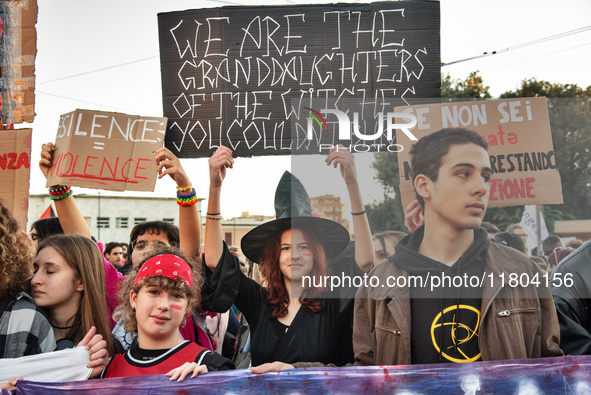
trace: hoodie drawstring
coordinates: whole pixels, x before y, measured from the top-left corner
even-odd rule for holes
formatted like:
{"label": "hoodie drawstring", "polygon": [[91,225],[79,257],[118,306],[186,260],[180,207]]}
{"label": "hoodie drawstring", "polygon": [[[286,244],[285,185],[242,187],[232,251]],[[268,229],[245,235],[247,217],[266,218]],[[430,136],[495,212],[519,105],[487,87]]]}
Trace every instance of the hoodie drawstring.
{"label": "hoodie drawstring", "polygon": [[[452,328],[452,333],[456,333],[457,326],[460,321],[460,288],[456,288],[456,319],[454,319],[454,322]],[[461,258],[457,261],[457,265],[456,275],[460,277],[460,268]],[[454,337],[453,344],[454,342],[454,350],[457,354],[458,350],[458,346],[457,342]]]}
{"label": "hoodie drawstring", "polygon": [[[443,287],[439,287],[440,291],[439,302],[440,300],[440,313],[441,321],[442,325],[440,326],[439,335],[439,362],[444,362],[443,351],[444,343],[443,345],[444,340],[444,336],[443,335],[444,331],[444,327],[443,323],[444,319],[443,294]],[[440,278],[443,272],[440,267]]]}

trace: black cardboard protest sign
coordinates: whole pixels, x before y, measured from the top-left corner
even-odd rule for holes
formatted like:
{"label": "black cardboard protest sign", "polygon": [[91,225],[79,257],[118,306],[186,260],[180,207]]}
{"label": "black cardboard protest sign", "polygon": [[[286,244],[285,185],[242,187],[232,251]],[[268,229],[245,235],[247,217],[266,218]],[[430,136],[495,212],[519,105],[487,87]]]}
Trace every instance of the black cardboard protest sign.
{"label": "black cardboard protest sign", "polygon": [[[439,2],[432,1],[402,1],[365,4],[343,4],[288,6],[226,7],[180,11],[158,14],[164,115],[169,119],[165,145],[180,157],[207,157],[221,144],[232,148],[236,156],[250,156],[291,154],[296,136],[293,124],[294,118],[305,131],[315,102],[323,100],[338,104],[341,99],[355,99],[366,104],[384,103],[386,111],[392,111],[395,105],[413,104],[415,98],[440,97]],[[328,131],[334,134],[329,125],[336,122],[325,113]],[[310,144],[309,153],[318,153],[318,148]]]}

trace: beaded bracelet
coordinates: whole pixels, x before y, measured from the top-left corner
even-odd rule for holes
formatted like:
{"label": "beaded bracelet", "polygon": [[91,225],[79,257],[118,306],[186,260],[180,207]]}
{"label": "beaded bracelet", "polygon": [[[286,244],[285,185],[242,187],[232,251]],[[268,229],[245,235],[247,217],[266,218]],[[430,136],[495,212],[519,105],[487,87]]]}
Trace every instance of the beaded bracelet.
{"label": "beaded bracelet", "polygon": [[181,187],[177,186],[176,189],[180,192],[186,192],[192,189],[192,187],[190,183],[187,187]]}
{"label": "beaded bracelet", "polygon": [[223,219],[221,215],[219,216],[214,216],[206,215],[207,220],[208,219],[215,220],[221,220]]}
{"label": "beaded bracelet", "polygon": [[54,201],[60,200],[66,198],[71,195],[72,195],[73,191],[71,190],[70,186],[61,186],[63,187],[54,188],[56,189],[49,188],[50,199]]}
{"label": "beaded bracelet", "polygon": [[70,186],[61,186],[54,189],[55,188],[49,188],[49,194],[52,195],[60,195],[66,193],[67,193],[68,190],[70,190]]}
{"label": "beaded bracelet", "polygon": [[195,189],[191,188],[191,193],[187,195],[183,195],[179,192],[177,192],[177,204],[183,207],[186,207],[193,206],[198,200]]}
{"label": "beaded bracelet", "polygon": [[62,193],[54,193],[50,192],[50,200],[55,201],[61,200],[66,198],[72,195],[74,193],[73,192],[70,187],[66,187],[68,188]]}

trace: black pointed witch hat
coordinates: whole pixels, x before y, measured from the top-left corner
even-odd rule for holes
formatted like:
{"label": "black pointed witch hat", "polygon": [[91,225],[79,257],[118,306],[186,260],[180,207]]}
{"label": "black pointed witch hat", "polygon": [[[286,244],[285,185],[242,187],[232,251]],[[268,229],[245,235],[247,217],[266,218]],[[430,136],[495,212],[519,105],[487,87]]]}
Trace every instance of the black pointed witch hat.
{"label": "black pointed witch hat", "polygon": [[241,250],[247,258],[255,262],[259,262],[261,255],[269,241],[276,234],[291,228],[300,228],[312,231],[317,235],[323,246],[327,257],[335,256],[346,247],[350,239],[349,232],[339,223],[329,220],[312,216],[309,196],[301,183],[294,175],[286,171],[279,182],[275,195],[275,203],[276,219],[261,225],[253,229],[244,236],[241,241]]}

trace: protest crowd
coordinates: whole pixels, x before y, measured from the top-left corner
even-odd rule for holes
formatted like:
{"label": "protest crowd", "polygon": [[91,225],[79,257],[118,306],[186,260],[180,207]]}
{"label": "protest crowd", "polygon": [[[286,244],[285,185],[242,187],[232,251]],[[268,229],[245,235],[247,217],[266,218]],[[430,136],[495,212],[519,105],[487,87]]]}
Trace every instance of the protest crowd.
{"label": "protest crowd", "polygon": [[[299,372],[362,372],[379,366],[382,375],[420,365],[436,370],[505,361],[569,361],[572,356],[591,355],[591,240],[566,240],[559,234],[543,234],[534,205],[567,205],[558,170],[567,155],[553,146],[548,109],[559,110],[543,96],[467,101],[442,100],[439,1],[406,1],[365,4],[204,8],[158,14],[163,114],[162,118],[78,109],[60,116],[56,139],[31,149],[32,129],[0,130],[2,178],[0,188],[0,392],[21,390],[31,383],[95,383],[94,390],[150,375],[178,387],[243,373],[245,386],[265,376],[278,380]],[[320,153],[331,176],[294,166],[277,180],[262,174],[246,174],[250,188],[240,193],[257,194],[259,185],[277,184],[274,197],[275,217],[251,229],[233,246],[224,233],[225,188],[242,163],[236,157],[290,155],[294,163]],[[176,185],[176,205],[168,200],[179,220],[155,213],[150,220],[138,214],[126,239],[104,240],[91,232],[77,187],[119,192],[152,191],[164,177]],[[357,152],[369,152],[396,165],[382,191],[385,201],[396,202],[399,213],[380,211],[366,201],[356,163]],[[322,215],[311,202],[304,176],[326,186],[335,180],[346,192],[351,229]],[[38,164],[51,202],[50,213],[27,225],[24,215],[29,206],[30,169]],[[180,158],[208,158],[209,190],[201,213],[195,185],[206,182],[190,178]],[[9,64],[0,63],[2,90],[0,126],[33,121],[34,109],[20,122],[7,117],[16,115],[4,87]],[[521,223],[484,222],[488,207],[522,207]],[[22,45],[22,58],[34,62],[24,68],[33,75],[36,47]],[[395,225],[396,229],[369,221],[373,211]],[[9,7],[2,2],[0,21],[8,26]],[[565,368],[565,386],[580,378]],[[0,43],[0,53],[15,46],[7,37]],[[34,101],[33,91],[12,96]],[[588,181],[575,184],[588,197]],[[242,195],[234,194],[232,203],[240,207]],[[578,146],[567,137],[562,147]],[[591,381],[588,385],[577,393],[591,393]],[[213,390],[225,391],[226,380]],[[591,370],[591,357],[581,372]],[[34,80],[18,84],[34,88]],[[575,167],[587,167],[579,157]],[[355,392],[344,386],[338,393]],[[31,19],[33,34],[37,9]]]}
{"label": "protest crowd", "polygon": [[[204,230],[196,208],[196,193],[178,158],[166,147],[154,152],[159,178],[170,176],[176,183],[180,226],[161,221],[142,222],[131,229],[129,241],[95,241],[76,203],[72,187],[55,184],[48,189],[58,216],[33,222],[28,233],[19,231],[16,221],[4,205],[0,205],[0,258],[1,270],[0,361],[10,362],[10,378],[1,388],[16,389],[19,378],[28,379],[19,369],[21,359],[66,351],[80,346],[88,350],[88,366],[70,366],[82,370],[81,380],[162,374],[180,382],[207,372],[250,368],[253,374],[306,367],[431,364],[552,357],[591,353],[591,333],[587,294],[591,244],[566,246],[556,234],[543,240],[543,254],[529,257],[524,229],[515,223],[502,232],[493,224],[482,221],[488,205],[491,171],[487,142],[475,132],[463,128],[443,129],[420,139],[410,150],[415,200],[404,209],[407,232],[387,231],[372,234],[358,182],[354,154],[345,149],[331,149],[325,163],[336,168],[346,185],[351,203],[354,241],[341,224],[319,217],[299,179],[287,171],[278,183],[275,198],[276,218],[253,229],[242,240],[241,249],[248,262],[240,262],[236,247],[228,247],[222,237],[222,184],[235,165],[231,148],[220,146],[209,159],[210,186]],[[54,160],[55,145],[48,143],[42,146],[39,167],[47,177]],[[320,280],[333,277],[370,277],[373,282],[346,286]],[[528,277],[527,283],[513,281],[515,276]]]}

